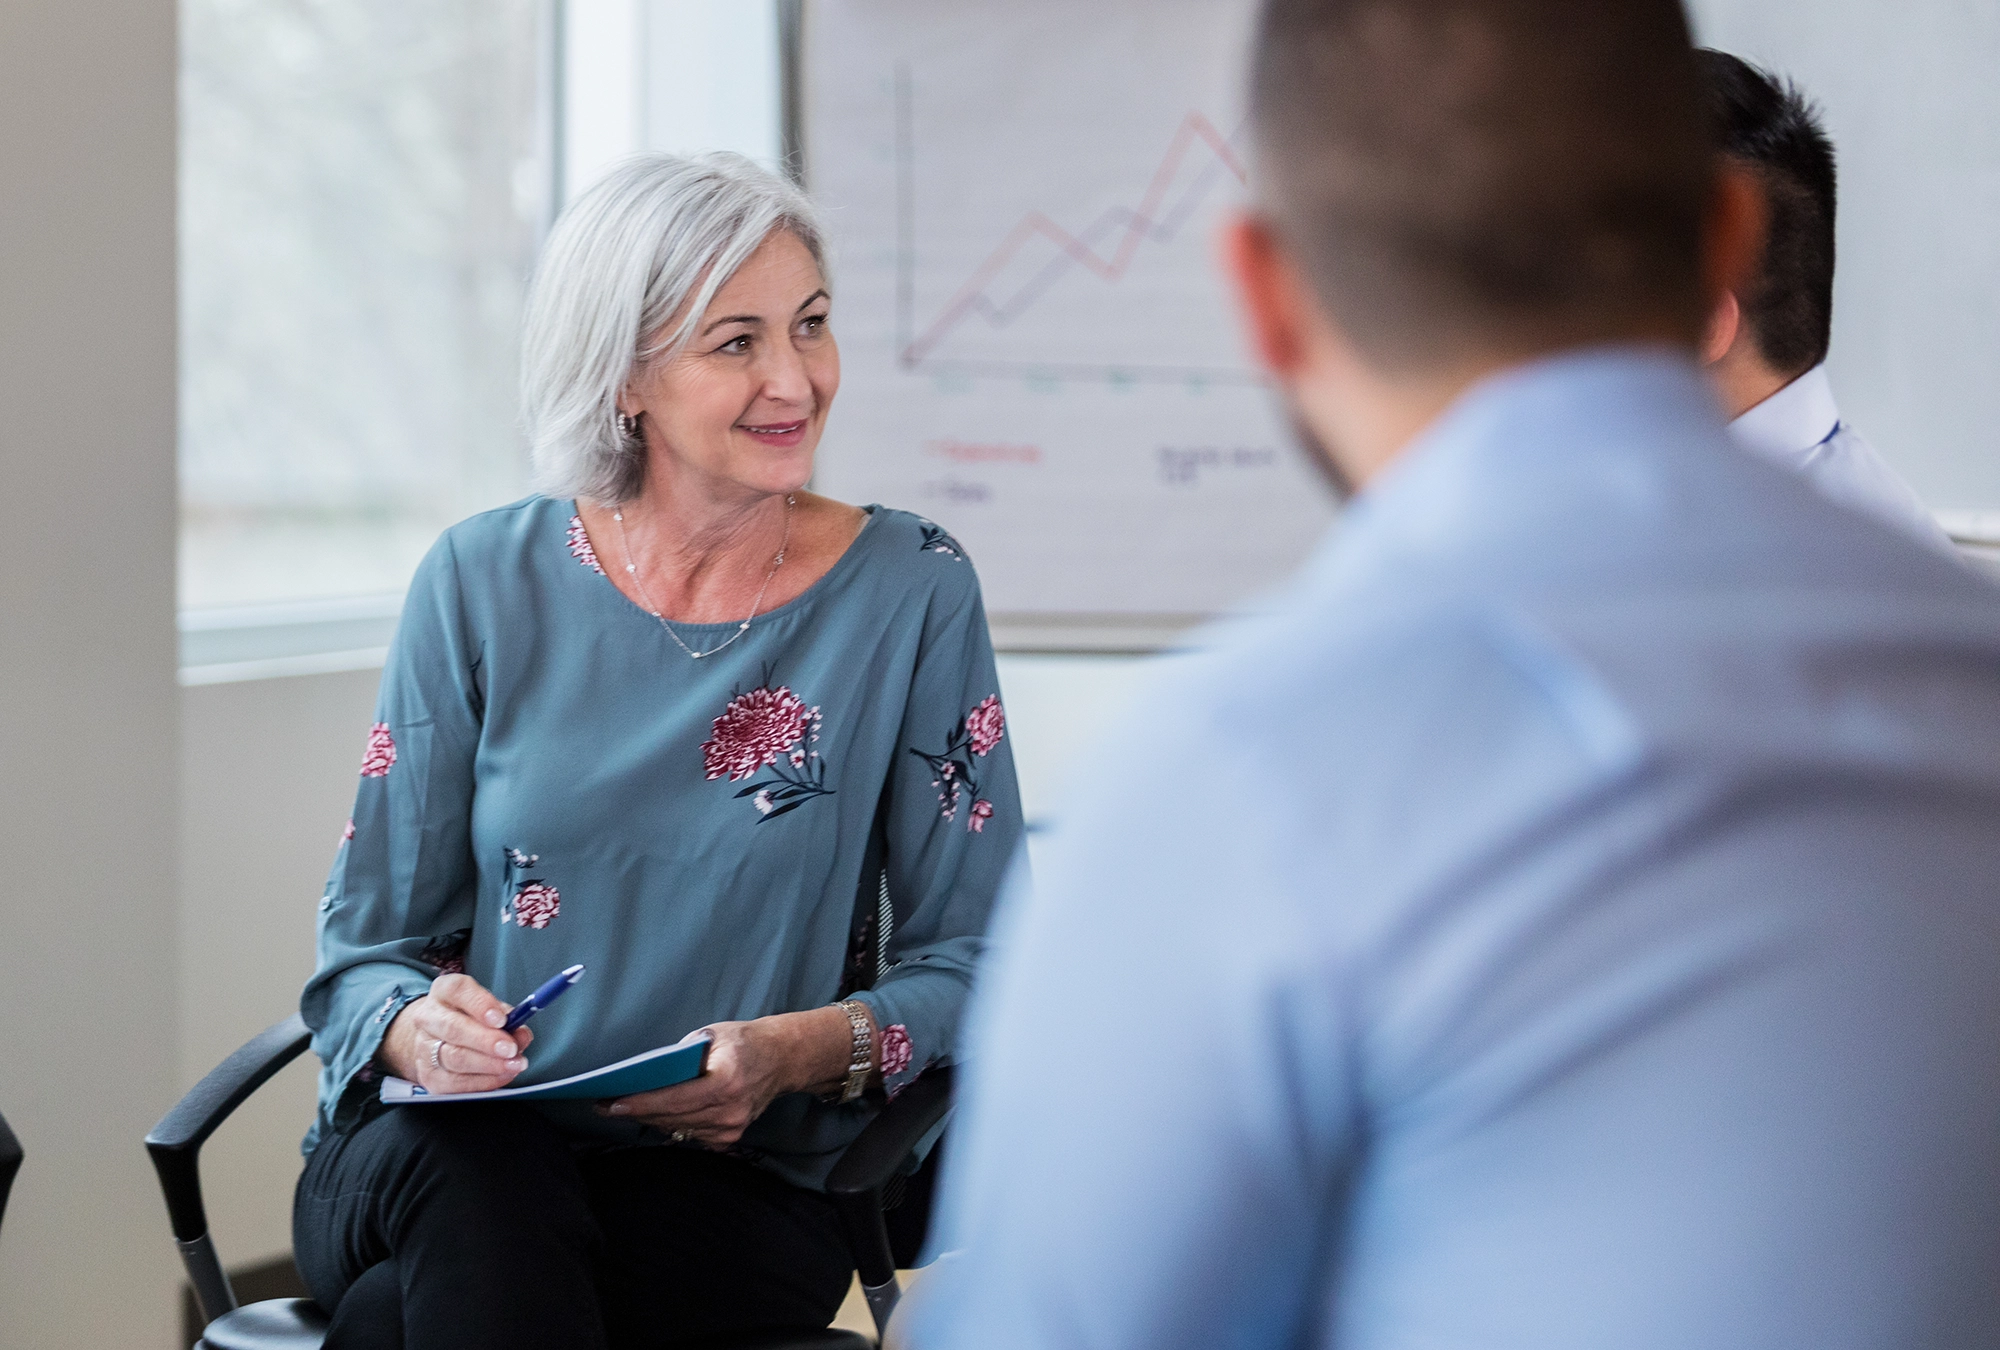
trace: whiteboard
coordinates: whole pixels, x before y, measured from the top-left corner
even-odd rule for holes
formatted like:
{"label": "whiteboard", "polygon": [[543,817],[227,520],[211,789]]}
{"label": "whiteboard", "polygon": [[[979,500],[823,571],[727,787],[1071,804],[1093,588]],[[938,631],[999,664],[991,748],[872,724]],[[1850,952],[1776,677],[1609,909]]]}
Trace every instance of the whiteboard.
{"label": "whiteboard", "polygon": [[1196,619],[1234,608],[1293,569],[1332,519],[1332,503],[1297,449],[1274,393],[1253,367],[1213,259],[1217,221],[1244,198],[1247,150],[1241,83],[1255,6],[1242,0],[980,0],[816,0],[806,7],[801,98],[805,177],[830,226],[843,380],[820,453],[815,485],[835,497],[913,509],[950,529],[978,564],[998,640],[1012,647],[1146,647]]}

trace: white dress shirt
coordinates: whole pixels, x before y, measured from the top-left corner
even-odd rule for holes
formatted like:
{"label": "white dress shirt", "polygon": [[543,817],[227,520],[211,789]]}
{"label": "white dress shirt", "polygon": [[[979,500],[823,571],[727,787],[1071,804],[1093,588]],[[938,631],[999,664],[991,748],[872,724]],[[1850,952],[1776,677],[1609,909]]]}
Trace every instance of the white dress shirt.
{"label": "white dress shirt", "polygon": [[934,1243],[946,1252],[909,1310],[917,1350],[1689,1350],[1975,1350],[2000,1343],[2000,589],[1734,446],[1696,369],[1663,350],[1607,349],[1535,363],[1477,386],[1354,500],[1337,532],[1273,610],[1156,669],[1083,763],[1028,885],[1016,875],[979,982]]}
{"label": "white dress shirt", "polygon": [[1841,420],[1825,367],[1822,363],[1735,419],[1729,428],[1739,442],[1778,465],[1800,472],[1831,500],[1911,532],[1926,542],[1950,551],[1951,542],[1915,492],[1859,433]]}

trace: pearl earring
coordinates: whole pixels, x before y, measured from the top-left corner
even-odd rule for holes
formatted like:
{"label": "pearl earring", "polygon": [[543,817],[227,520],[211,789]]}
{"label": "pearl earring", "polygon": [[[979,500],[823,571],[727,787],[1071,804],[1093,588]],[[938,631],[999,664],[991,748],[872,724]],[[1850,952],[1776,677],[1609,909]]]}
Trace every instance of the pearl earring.
{"label": "pearl earring", "polygon": [[616,424],[621,436],[629,439],[638,436],[639,415],[620,413],[616,417]]}

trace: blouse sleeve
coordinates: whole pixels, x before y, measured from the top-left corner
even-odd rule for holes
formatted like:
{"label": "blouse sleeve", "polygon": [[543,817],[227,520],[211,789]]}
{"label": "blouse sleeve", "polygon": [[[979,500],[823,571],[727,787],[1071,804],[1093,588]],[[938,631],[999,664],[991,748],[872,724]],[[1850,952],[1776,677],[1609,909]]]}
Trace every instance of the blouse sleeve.
{"label": "blouse sleeve", "polygon": [[448,535],[419,564],[389,653],[353,811],[319,907],[316,971],[304,990],[300,1007],[322,1065],[320,1126],[344,1127],[356,1117],[373,1075],[368,1071],[388,1025],[403,1005],[425,994],[439,970],[455,968],[473,923],[477,881],[469,843],[473,763],[480,731],[479,650],[466,636],[455,556]]}
{"label": "blouse sleeve", "polygon": [[976,577],[961,556],[937,554],[938,563],[957,572],[933,594],[898,743],[886,823],[885,873],[894,919],[886,969],[870,989],[855,994],[876,1016],[885,1086],[892,1095],[929,1065],[951,1058],[995,896],[1024,834],[1020,800],[999,692],[994,655]]}

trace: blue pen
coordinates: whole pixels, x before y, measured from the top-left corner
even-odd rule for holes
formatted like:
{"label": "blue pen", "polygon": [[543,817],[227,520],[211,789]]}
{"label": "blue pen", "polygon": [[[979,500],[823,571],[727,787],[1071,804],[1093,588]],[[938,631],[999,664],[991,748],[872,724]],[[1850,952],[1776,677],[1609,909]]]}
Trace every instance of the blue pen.
{"label": "blue pen", "polygon": [[552,1003],[581,977],[585,968],[580,963],[566,969],[543,984],[514,1008],[505,1021],[503,1031],[512,1032],[536,1013]]}

